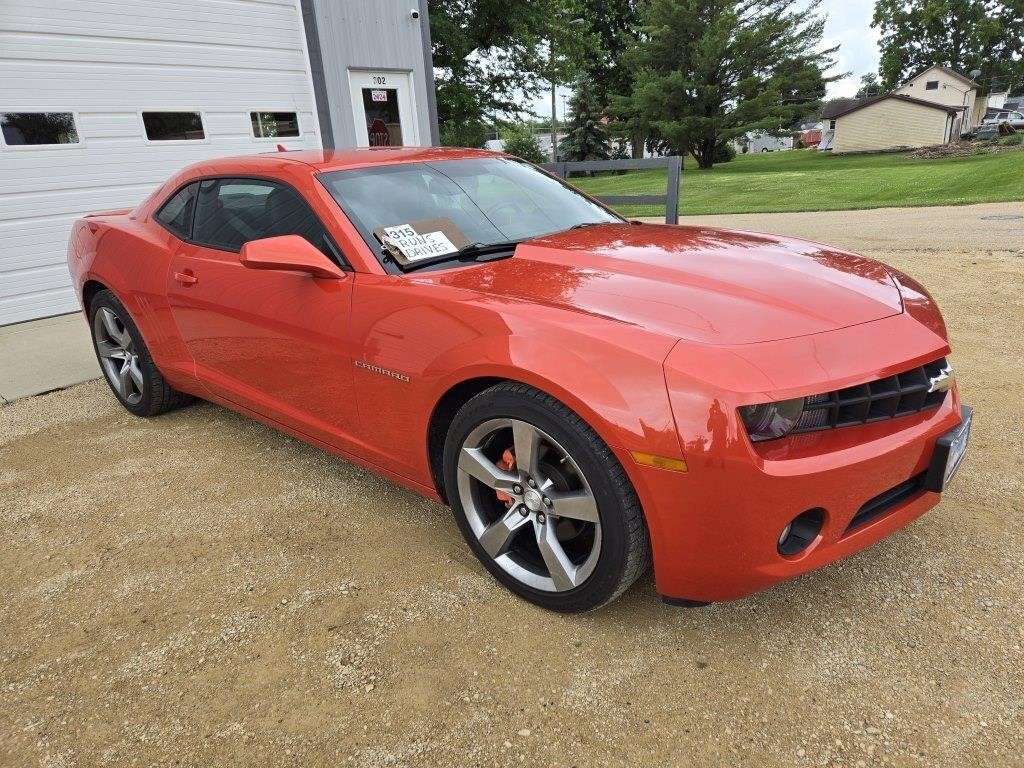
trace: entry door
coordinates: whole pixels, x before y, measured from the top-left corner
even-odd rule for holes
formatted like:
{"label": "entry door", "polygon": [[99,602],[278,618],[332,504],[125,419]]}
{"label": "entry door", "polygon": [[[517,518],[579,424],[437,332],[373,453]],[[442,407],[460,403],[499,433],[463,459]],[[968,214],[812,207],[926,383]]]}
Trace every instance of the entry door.
{"label": "entry door", "polygon": [[357,145],[361,147],[386,146],[419,146],[419,141],[413,96],[411,72],[350,70],[349,76]]}
{"label": "entry door", "polygon": [[357,421],[352,390],[352,362],[349,350],[349,317],[354,279],[320,279],[298,272],[247,269],[240,263],[238,251],[244,242],[262,237],[296,233],[316,245],[323,243],[322,226],[295,190],[262,179],[221,179],[204,181],[199,191],[191,242],[179,242],[172,255],[167,280],[167,298],[174,321],[195,362],[197,375],[214,393],[345,450]]}

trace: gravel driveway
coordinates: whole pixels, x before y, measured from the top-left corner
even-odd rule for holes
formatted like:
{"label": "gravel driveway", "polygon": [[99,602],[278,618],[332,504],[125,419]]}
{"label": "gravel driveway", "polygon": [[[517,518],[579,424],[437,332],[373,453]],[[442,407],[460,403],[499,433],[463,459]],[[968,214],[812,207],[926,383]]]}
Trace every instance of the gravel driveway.
{"label": "gravel driveway", "polygon": [[717,217],[715,223],[799,234],[867,252],[906,271],[929,286],[945,310],[965,400],[977,408],[972,452],[940,506],[912,526],[851,559],[738,602],[688,610],[661,605],[648,576],[605,611],[578,617],[552,615],[512,597],[485,573],[465,547],[446,509],[240,416],[205,403],[148,422],[127,415],[98,381],[0,408],[0,765],[314,765],[405,766],[793,765],[1008,766],[1024,764],[1024,554],[1024,362],[1024,205],[951,208]]}

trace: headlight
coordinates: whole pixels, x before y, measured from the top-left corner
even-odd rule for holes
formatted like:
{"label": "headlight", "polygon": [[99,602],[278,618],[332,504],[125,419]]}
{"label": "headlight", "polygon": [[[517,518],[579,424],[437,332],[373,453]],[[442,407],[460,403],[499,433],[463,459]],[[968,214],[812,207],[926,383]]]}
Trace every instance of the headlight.
{"label": "headlight", "polygon": [[797,425],[803,412],[805,399],[797,398],[784,401],[746,406],[741,406],[738,411],[752,441],[760,441],[778,438],[787,434]]}

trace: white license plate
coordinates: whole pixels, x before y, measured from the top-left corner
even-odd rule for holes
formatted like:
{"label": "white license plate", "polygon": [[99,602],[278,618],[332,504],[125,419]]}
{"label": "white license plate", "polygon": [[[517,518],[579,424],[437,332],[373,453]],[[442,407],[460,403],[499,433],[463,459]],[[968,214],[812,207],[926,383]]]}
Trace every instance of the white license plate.
{"label": "white license plate", "polygon": [[969,441],[972,422],[972,414],[969,410],[963,421],[956,431],[950,446],[943,478],[943,487],[945,487],[954,475],[965,457]]}

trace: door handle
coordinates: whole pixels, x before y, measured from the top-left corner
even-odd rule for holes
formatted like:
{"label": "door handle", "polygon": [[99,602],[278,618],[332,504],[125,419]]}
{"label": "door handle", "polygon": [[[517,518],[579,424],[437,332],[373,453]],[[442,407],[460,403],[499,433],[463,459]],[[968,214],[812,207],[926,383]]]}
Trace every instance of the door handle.
{"label": "door handle", "polygon": [[191,270],[186,270],[183,272],[177,272],[173,275],[175,280],[185,286],[197,284],[198,279]]}

